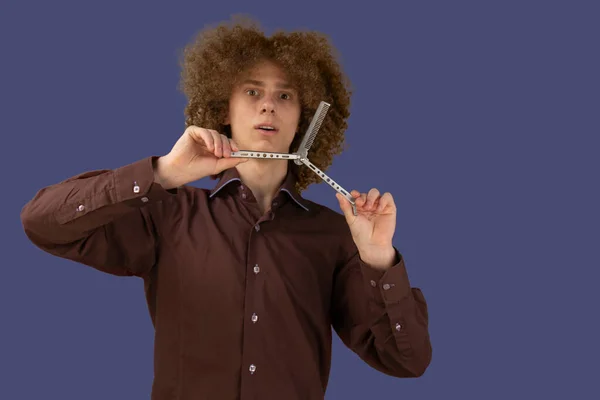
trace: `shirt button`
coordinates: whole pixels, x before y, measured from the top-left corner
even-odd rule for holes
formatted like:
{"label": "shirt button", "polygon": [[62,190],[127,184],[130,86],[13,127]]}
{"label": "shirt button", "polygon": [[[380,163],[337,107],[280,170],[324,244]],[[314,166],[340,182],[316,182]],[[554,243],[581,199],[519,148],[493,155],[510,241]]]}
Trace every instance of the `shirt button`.
{"label": "shirt button", "polygon": [[275,207],[279,204],[276,202],[277,201],[273,202],[273,206]]}
{"label": "shirt button", "polygon": [[371,280],[370,283],[372,287],[376,287],[376,282],[373,280]]}
{"label": "shirt button", "polygon": [[144,203],[149,201],[150,200],[146,197],[142,197],[141,199],[142,203],[143,201]]}
{"label": "shirt button", "polygon": [[258,316],[254,313],[253,312],[252,318],[252,322],[255,323],[257,322],[258,318]]}
{"label": "shirt button", "polygon": [[85,207],[84,205],[79,205],[77,209],[79,211],[84,211]]}
{"label": "shirt button", "polygon": [[140,188],[137,184],[137,183],[134,182],[133,192],[135,193],[139,193],[140,192]]}
{"label": "shirt button", "polygon": [[395,326],[395,329],[398,331],[400,331],[402,328],[401,324],[399,323],[398,322]]}
{"label": "shirt button", "polygon": [[259,266],[258,265],[257,263],[256,265],[255,265],[253,270],[255,274],[258,274],[260,270]]}
{"label": "shirt button", "polygon": [[383,287],[384,290],[386,290],[390,289],[390,285],[388,284],[384,284]]}
{"label": "shirt button", "polygon": [[245,199],[247,198],[245,197],[247,197],[245,193],[242,193],[242,198]]}
{"label": "shirt button", "polygon": [[260,226],[258,225],[259,224],[255,225],[255,230],[258,232],[260,230]]}
{"label": "shirt button", "polygon": [[253,374],[256,370],[256,366],[253,364],[251,364],[249,368],[250,373]]}

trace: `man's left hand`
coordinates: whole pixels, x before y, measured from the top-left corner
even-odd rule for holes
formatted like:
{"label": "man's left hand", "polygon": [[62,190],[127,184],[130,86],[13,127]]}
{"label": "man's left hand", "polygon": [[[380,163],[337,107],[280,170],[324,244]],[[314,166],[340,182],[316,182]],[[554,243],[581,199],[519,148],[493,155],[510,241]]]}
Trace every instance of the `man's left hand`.
{"label": "man's left hand", "polygon": [[394,264],[395,252],[392,242],[396,224],[396,208],[393,197],[388,191],[382,195],[375,187],[367,193],[360,193],[355,190],[351,191],[351,195],[355,200],[357,215],[353,214],[352,206],[345,197],[336,192],[336,197],[344,214],[354,241],[364,262],[376,268],[385,269],[390,267]]}

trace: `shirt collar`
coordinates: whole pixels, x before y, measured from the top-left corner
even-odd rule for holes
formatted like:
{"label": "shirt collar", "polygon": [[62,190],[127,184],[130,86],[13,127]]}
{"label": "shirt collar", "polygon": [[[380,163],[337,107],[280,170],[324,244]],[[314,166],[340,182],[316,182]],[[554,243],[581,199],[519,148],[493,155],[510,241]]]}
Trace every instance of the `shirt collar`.
{"label": "shirt collar", "polygon": [[[309,204],[298,192],[295,187],[296,179],[294,172],[293,174],[292,168],[288,168],[288,172],[282,184],[279,189],[280,192],[285,192],[294,202],[307,211],[309,211]],[[243,184],[241,178],[237,169],[234,167],[224,171],[218,181],[216,185],[210,192],[209,198],[212,198],[220,191],[229,186],[236,183],[239,185]]]}

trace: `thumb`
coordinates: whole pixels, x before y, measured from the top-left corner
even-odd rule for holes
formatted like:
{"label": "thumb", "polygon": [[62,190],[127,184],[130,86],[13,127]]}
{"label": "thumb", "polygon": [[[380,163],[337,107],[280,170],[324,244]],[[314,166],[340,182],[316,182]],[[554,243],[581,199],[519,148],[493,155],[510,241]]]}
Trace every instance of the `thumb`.
{"label": "thumb", "polygon": [[343,213],[346,218],[347,222],[349,223],[355,218],[353,214],[353,210],[351,205],[347,199],[342,195],[340,193],[336,193],[336,197]]}

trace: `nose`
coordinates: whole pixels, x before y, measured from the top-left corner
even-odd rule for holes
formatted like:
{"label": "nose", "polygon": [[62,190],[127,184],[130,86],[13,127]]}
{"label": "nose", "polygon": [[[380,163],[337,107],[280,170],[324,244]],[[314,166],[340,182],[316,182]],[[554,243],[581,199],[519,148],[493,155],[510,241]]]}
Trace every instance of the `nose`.
{"label": "nose", "polygon": [[273,101],[272,100],[270,96],[265,96],[265,98],[262,104],[261,114],[262,113],[269,113],[274,114],[275,112],[275,102]]}

